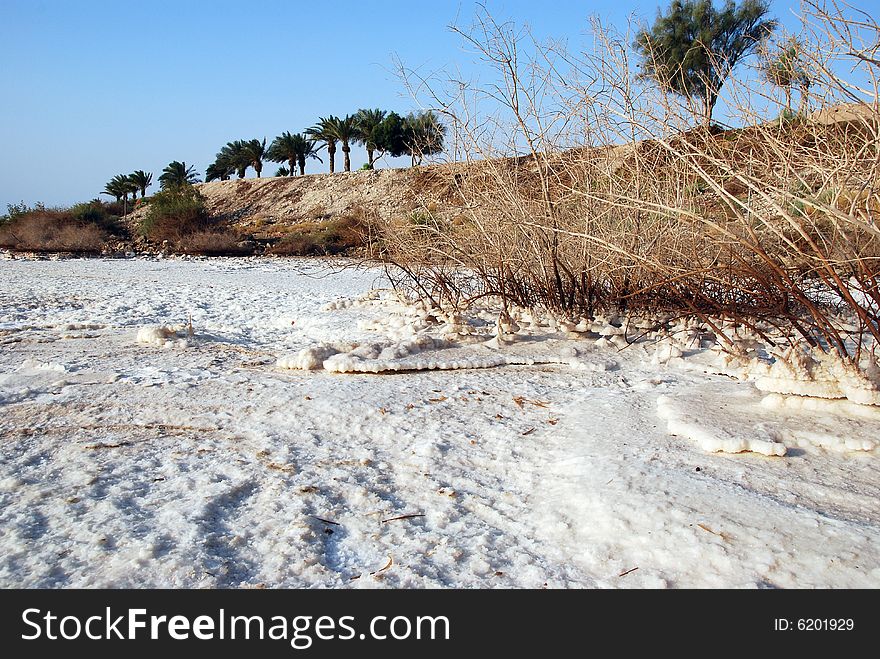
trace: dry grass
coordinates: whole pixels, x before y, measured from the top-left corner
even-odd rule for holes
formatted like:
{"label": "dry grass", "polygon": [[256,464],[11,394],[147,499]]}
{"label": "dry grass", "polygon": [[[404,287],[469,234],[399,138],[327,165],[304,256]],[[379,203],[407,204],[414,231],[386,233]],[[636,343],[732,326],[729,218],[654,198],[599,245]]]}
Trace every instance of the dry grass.
{"label": "dry grass", "polygon": [[233,231],[221,229],[214,229],[195,232],[182,237],[175,244],[175,249],[183,253],[210,256],[240,256],[252,254],[253,249],[240,245],[241,241],[240,237]]}
{"label": "dry grass", "polygon": [[41,210],[27,213],[17,217],[0,227],[0,247],[18,251],[39,252],[58,252],[99,253],[110,235],[105,229],[93,223],[78,221],[67,211],[55,210]]}
{"label": "dry grass", "polygon": [[[844,6],[806,3],[804,33],[811,84],[803,115],[790,121],[772,120],[783,108],[760,81],[728,80],[729,113],[743,129],[692,128],[694,118],[681,100],[631,76],[630,37],[595,25],[593,50],[575,54],[531,41],[528,35],[483,13],[472,31],[461,33],[489,68],[484,88],[462,86],[458,81],[414,80],[430,97],[424,104],[442,109],[450,125],[451,148],[464,164],[423,174],[416,185],[460,209],[455,223],[443,220],[425,209],[414,218],[385,223],[385,249],[399,285],[408,286],[437,304],[461,306],[488,294],[525,307],[541,306],[572,315],[628,310],[698,316],[710,325],[718,317],[753,326],[775,324],[797,340],[859,360],[865,337],[880,343],[880,227],[880,114],[877,103],[880,31],[874,19]],[[839,79],[839,70],[847,70],[867,88]]]}
{"label": "dry grass", "polygon": [[351,216],[316,222],[305,222],[289,227],[287,235],[270,249],[269,253],[276,255],[295,256],[322,255],[334,255],[350,253],[354,250],[362,248],[366,245],[365,226],[360,218]]}

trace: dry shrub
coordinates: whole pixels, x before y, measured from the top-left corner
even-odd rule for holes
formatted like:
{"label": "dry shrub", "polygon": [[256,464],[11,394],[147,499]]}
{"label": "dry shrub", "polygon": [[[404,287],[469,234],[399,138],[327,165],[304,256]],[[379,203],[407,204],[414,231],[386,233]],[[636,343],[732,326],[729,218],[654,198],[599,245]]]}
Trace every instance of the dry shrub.
{"label": "dry shrub", "polygon": [[288,256],[331,255],[344,254],[363,247],[367,244],[365,223],[359,217],[353,215],[319,222],[307,222],[298,224],[290,228],[289,233],[269,250],[271,254]]}
{"label": "dry shrub", "polygon": [[0,246],[17,251],[94,253],[100,251],[110,235],[105,229],[92,222],[77,220],[69,211],[59,210],[37,210],[19,215],[0,227]]}
{"label": "dry shrub", "polygon": [[[880,194],[880,110],[877,103],[880,31],[874,19],[845,5],[806,2],[803,48],[812,83],[799,116],[771,119],[784,108],[761,80],[732,78],[725,84],[729,114],[744,129],[696,128],[687,105],[633,74],[632,37],[594,24],[592,48],[574,54],[558,44],[542,45],[511,25],[498,23],[487,13],[480,13],[473,31],[460,32],[488,68],[483,87],[463,85],[456,76],[445,81],[410,78],[414,87],[429,95],[422,105],[438,108],[449,122],[451,155],[464,163],[423,176],[416,184],[456,206],[458,221],[444,222],[427,213],[416,221],[387,222],[383,231],[386,253],[398,285],[412,287],[438,304],[462,305],[487,294],[527,307],[540,306],[573,315],[623,309],[699,316],[707,323],[721,316],[758,328],[758,321],[775,325],[811,344],[858,360],[866,336],[880,343],[880,226],[876,223]],[[838,72],[847,71],[853,78],[842,81]]]}
{"label": "dry shrub", "polygon": [[253,253],[253,249],[242,243],[240,237],[232,231],[221,229],[212,229],[193,233],[180,237],[174,245],[175,249],[183,253],[210,256],[243,256]]}
{"label": "dry shrub", "polygon": [[308,211],[307,216],[309,220],[314,221],[321,221],[329,218],[331,214],[327,211],[326,207],[322,204],[317,204]]}

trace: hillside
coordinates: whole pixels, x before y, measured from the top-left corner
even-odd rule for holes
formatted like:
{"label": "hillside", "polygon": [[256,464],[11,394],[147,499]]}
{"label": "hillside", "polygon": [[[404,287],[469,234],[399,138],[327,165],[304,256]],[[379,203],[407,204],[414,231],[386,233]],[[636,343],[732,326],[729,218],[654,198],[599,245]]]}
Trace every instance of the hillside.
{"label": "hillside", "polygon": [[[314,174],[304,176],[237,179],[200,184],[196,186],[206,199],[209,213],[216,219],[230,223],[240,235],[262,241],[271,241],[284,237],[295,224],[365,216],[384,222],[411,218],[428,210],[434,215],[450,219],[470,204],[461,198],[462,191],[470,196],[505,180],[527,196],[540,197],[535,160],[530,156],[473,162],[430,165],[412,168]],[[657,149],[658,145],[651,140],[637,144],[603,148],[574,148],[544,157],[553,170],[553,177],[565,193],[571,184],[570,172],[583,166],[585,160],[600,159],[609,174],[635,165],[630,161],[637,147]],[[815,112],[811,117],[814,126],[859,125],[872,121],[870,108],[854,105],[841,105]],[[750,141],[752,132],[760,128],[753,127],[745,130],[717,131],[708,141],[721,144],[731,141],[730,135],[740,135],[739,146]],[[139,221],[142,216],[139,211],[130,217],[133,222]]]}
{"label": "hillside", "polygon": [[292,224],[336,218],[368,210],[384,218],[410,213],[417,204],[411,185],[413,174],[408,170],[389,169],[346,173],[310,175],[299,177],[277,177],[257,179],[242,179],[201,184],[197,186],[206,199],[210,215],[228,221],[242,234],[249,234],[258,239],[269,239],[283,236]]}

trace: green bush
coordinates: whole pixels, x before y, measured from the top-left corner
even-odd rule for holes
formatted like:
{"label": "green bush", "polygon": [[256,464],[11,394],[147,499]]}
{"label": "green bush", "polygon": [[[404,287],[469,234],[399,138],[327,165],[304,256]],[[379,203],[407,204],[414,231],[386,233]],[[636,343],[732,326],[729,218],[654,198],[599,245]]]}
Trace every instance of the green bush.
{"label": "green bush", "polygon": [[167,241],[177,243],[189,235],[206,230],[209,226],[209,217],[206,209],[204,197],[193,187],[188,185],[166,189],[153,195],[148,203],[146,215],[139,227],[141,234],[153,242]]}
{"label": "green bush", "polygon": [[141,234],[153,243],[162,243],[167,242],[172,250],[181,253],[213,256],[250,254],[252,249],[239,246],[241,239],[236,232],[223,224],[212,220],[207,211],[204,196],[190,184],[166,189],[154,195],[148,200],[146,214],[139,227]]}
{"label": "green bush", "polygon": [[23,201],[17,204],[7,204],[7,214],[0,217],[0,225],[7,223],[25,214],[37,211],[45,211],[46,209],[43,203],[38,202],[32,207],[30,207]]}
{"label": "green bush", "polygon": [[116,234],[125,233],[121,229],[118,223],[119,218],[117,213],[112,211],[117,210],[110,205],[99,200],[93,200],[89,202],[76,204],[69,209],[70,216],[77,222],[85,224],[93,224],[110,232]]}

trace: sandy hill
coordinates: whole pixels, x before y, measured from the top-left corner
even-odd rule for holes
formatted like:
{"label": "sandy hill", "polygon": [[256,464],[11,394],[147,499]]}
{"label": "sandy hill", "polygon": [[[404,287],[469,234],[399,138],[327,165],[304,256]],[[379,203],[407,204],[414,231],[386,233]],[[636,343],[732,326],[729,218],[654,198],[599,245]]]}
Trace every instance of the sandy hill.
{"label": "sandy hill", "polygon": [[207,201],[208,209],[212,216],[229,221],[243,234],[249,234],[258,239],[269,239],[284,235],[288,227],[298,223],[318,221],[365,213],[375,214],[384,219],[407,216],[430,202],[424,195],[424,181],[436,168],[447,169],[441,166],[410,169],[389,169],[291,177],[251,178],[201,184],[197,187]]}

